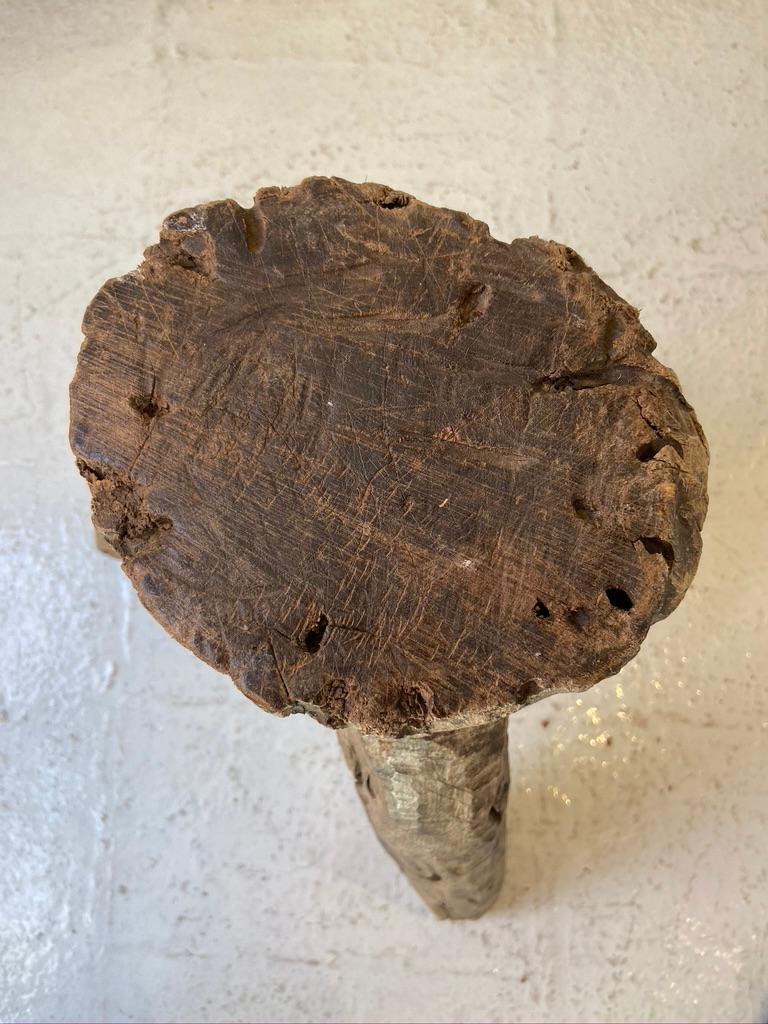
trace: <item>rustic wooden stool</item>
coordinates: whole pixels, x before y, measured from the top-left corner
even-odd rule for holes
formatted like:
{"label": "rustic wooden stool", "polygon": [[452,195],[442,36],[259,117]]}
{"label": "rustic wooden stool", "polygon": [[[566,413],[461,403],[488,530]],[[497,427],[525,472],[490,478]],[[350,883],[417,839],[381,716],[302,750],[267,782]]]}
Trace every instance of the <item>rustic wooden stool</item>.
{"label": "rustic wooden stool", "polygon": [[304,713],[337,731],[366,810],[380,839],[435,914],[475,917],[490,906],[502,883],[507,785],[506,715],[551,693],[581,691],[616,671],[636,654],[649,626],[676,607],[696,570],[706,501],[707,443],[674,375],[650,356],[655,344],[630,308],[567,247],[531,237],[506,244],[492,239],[485,224],[379,185],[312,177],[296,187],[261,189],[251,210],[223,200],[170,215],[138,270],[104,284],[85,314],[83,344],[71,390],[71,443],[92,493],[94,521],[102,537],[120,556],[142,602],[172,636],[231,679],[260,708],[282,715]]}

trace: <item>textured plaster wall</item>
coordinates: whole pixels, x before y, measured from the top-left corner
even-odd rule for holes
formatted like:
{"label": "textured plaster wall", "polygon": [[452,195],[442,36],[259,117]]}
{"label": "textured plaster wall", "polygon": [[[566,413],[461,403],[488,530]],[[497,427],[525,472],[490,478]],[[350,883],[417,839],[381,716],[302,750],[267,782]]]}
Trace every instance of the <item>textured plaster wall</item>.
{"label": "textured plaster wall", "polygon": [[[0,1016],[3,1020],[348,1021],[765,1020],[768,1013],[768,691],[766,687],[766,156],[766,7],[763,0],[431,0],[387,2],[6,1],[0,8],[1,187],[0,272]],[[508,877],[498,908],[476,923],[439,923],[431,919],[371,836],[331,735],[305,718],[280,721],[261,714],[227,683],[171,642],[143,611],[116,564],[93,549],[85,485],[77,478],[66,443],[67,394],[84,306],[104,278],[133,268],[166,212],[222,195],[246,202],[260,185],[293,183],[309,172],[382,181],[487,220],[498,238],[540,234],[572,244],[642,315],[699,413],[712,446],[711,503],[700,575],[679,611],[653,629],[641,654],[627,669],[577,700],[557,697],[516,715],[510,723],[512,761]]]}

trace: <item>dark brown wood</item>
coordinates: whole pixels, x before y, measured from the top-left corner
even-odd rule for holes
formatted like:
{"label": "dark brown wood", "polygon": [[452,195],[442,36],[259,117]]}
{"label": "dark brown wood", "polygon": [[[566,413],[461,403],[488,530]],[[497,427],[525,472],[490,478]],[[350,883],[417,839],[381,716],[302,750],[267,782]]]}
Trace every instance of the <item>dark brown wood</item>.
{"label": "dark brown wood", "polygon": [[84,341],[71,391],[71,443],[92,490],[94,522],[120,555],[143,603],[174,637],[233,680],[260,707],[282,714],[306,711],[325,724],[393,737],[482,724],[556,691],[585,689],[634,657],[649,626],[675,608],[696,570],[705,508],[706,443],[674,375],[652,358],[653,343],[634,310],[599,279],[570,248],[535,238],[501,243],[470,216],[433,207],[379,185],[313,177],[292,189],[262,189],[250,211],[224,200],[169,216],[139,270],[105,284],[86,312]]}
{"label": "dark brown wood", "polygon": [[509,775],[506,719],[489,724],[426,736],[412,736],[396,739],[364,735],[352,727],[338,731],[339,741],[369,819],[381,843],[409,878],[409,882],[438,917],[458,919],[479,917],[493,904],[500,890],[504,877],[505,821]]}

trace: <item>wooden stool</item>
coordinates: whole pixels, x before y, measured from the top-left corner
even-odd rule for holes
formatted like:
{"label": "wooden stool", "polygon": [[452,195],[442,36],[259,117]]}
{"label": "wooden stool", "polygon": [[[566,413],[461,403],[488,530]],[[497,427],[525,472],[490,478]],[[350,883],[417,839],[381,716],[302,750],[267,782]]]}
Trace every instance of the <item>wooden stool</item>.
{"label": "wooden stool", "polygon": [[336,731],[374,829],[428,905],[441,917],[475,917],[489,907],[502,884],[507,776],[506,715],[551,693],[581,691],[616,671],[636,654],[649,626],[676,607],[696,571],[706,500],[707,443],[674,375],[651,356],[655,344],[636,314],[567,247],[533,238],[501,243],[467,214],[435,208],[381,185],[312,177],[294,188],[263,188],[249,210],[223,200],[170,215],[138,270],[106,283],[89,306],[71,398],[71,442],[93,497],[93,522],[117,554],[145,606],[172,636],[231,679],[260,708],[282,715],[305,713]]}

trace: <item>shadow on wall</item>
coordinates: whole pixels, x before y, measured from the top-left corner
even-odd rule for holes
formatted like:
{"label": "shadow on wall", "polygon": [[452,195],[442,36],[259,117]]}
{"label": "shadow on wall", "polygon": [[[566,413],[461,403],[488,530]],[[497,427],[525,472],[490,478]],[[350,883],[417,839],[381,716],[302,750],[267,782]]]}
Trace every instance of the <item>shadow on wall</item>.
{"label": "shadow on wall", "polygon": [[[541,725],[553,729],[553,748],[516,785],[513,777],[507,812],[507,851],[505,883],[491,914],[505,916],[526,907],[542,907],[574,893],[594,876],[607,877],[632,870],[626,889],[627,898],[638,897],[638,889],[659,884],[655,866],[686,814],[681,806],[720,786],[710,737],[703,743],[702,731],[709,724],[686,721],[683,711],[674,712],[671,701],[666,716],[644,716],[636,711],[626,712],[633,731],[617,737],[611,723],[600,717],[599,726],[607,726],[596,736],[580,729],[555,726],[558,715],[569,721],[600,704],[598,698],[555,708],[540,705]],[[678,690],[682,704],[688,695]],[[597,740],[595,749],[587,746]]]}

